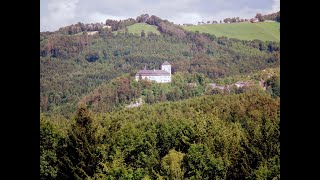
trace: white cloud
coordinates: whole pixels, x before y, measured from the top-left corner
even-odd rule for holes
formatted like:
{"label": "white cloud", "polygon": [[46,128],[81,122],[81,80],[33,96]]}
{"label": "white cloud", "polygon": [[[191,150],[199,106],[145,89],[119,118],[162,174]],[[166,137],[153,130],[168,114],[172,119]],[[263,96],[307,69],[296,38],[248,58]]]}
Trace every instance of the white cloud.
{"label": "white cloud", "polygon": [[117,20],[123,20],[131,17],[121,16],[114,16],[105,14],[98,12],[94,12],[89,15],[87,20],[82,21],[80,22],[90,23],[101,22],[106,23],[104,22],[108,19]]}
{"label": "white cloud", "polygon": [[272,7],[272,11],[269,13],[272,13],[280,11],[280,0],[273,0]]}
{"label": "white cloud", "polygon": [[50,0],[48,3],[47,7],[48,11],[46,16],[40,18],[40,27],[47,28],[43,30],[56,30],[63,26],[65,26],[71,23],[76,16],[76,10],[77,4],[80,0]]}
{"label": "white cloud", "polygon": [[202,18],[200,14],[194,13],[179,13],[178,15],[170,19],[170,21],[172,21],[176,23],[177,24],[192,23],[194,24],[200,21],[201,21]]}

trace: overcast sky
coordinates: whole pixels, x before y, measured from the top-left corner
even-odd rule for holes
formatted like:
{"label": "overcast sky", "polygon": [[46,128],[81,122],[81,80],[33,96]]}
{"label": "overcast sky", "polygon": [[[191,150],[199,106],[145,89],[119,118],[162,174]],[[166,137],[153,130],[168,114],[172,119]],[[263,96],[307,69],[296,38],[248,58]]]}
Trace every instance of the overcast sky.
{"label": "overcast sky", "polygon": [[257,12],[264,14],[278,12],[280,9],[280,0],[40,0],[40,31],[53,31],[57,30],[61,27],[81,22],[86,23],[105,22],[106,19],[112,19],[117,20],[129,18],[135,18],[140,15],[146,13],[150,15],[155,15],[163,19],[166,19],[177,24],[190,23],[196,24],[197,22],[202,21],[222,20],[228,17],[253,18]]}

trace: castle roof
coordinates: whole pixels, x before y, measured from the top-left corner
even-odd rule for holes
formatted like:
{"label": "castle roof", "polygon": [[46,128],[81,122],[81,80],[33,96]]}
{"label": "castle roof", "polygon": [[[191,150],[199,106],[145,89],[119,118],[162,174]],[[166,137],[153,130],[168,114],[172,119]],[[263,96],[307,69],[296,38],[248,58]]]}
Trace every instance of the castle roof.
{"label": "castle roof", "polygon": [[170,73],[164,70],[141,70],[135,74],[137,75],[135,76],[141,76],[139,75],[144,76],[170,76]]}
{"label": "castle roof", "polygon": [[170,65],[166,60],[162,65]]}

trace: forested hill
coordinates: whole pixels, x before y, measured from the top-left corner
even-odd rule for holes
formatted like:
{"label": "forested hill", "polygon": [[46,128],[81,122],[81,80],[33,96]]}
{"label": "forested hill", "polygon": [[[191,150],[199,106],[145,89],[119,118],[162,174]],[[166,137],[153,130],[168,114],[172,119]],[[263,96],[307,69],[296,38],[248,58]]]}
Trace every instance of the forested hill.
{"label": "forested hill", "polygon": [[[206,79],[205,83],[214,82],[218,79],[239,75],[245,75],[266,69],[278,67],[280,63],[280,42],[255,40],[251,41],[217,37],[212,34],[186,31],[181,27],[161,18],[144,14],[135,19],[131,18],[123,21],[107,20],[105,25],[112,28],[106,28],[101,24],[84,24],[80,23],[62,28],[55,32],[40,32],[40,71],[41,75],[40,100],[41,112],[48,114],[62,115],[68,117],[77,110],[78,103],[85,102],[90,107],[98,107],[102,110],[109,111],[124,106],[140,96],[149,97],[150,103],[169,100],[175,97],[182,99],[205,94],[206,85],[200,79]],[[181,82],[188,83],[202,83],[196,91],[191,88],[184,88],[185,84],[178,83],[169,88],[164,88],[163,92],[156,91],[148,85],[138,85],[139,91],[133,92],[118,88],[135,86],[134,83],[127,84],[135,73],[146,65],[148,69],[158,69],[163,61],[167,61],[172,65],[173,79],[181,79],[177,74],[184,73]],[[116,99],[109,99],[110,104],[103,103],[99,98],[106,99],[99,96],[99,89],[110,86],[120,91],[111,91],[109,95]],[[150,32],[146,31],[139,33],[133,32],[129,26],[133,26],[139,23],[153,28]],[[151,100],[155,97],[160,97],[158,93],[162,94],[160,100]],[[96,34],[88,35],[95,30]],[[184,89],[183,93],[178,89]],[[92,100],[93,96],[97,99]]]}

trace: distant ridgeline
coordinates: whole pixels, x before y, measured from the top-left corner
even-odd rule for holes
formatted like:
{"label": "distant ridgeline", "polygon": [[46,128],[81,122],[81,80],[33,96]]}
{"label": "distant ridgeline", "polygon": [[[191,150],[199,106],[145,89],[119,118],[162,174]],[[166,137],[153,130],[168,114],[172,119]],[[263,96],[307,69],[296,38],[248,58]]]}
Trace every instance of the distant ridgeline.
{"label": "distant ridgeline", "polygon": [[[130,18],[123,20],[118,20],[120,21],[115,20],[107,19],[105,23],[94,23],[86,24],[79,22],[76,24],[60,28],[58,32],[71,35],[72,34],[76,34],[81,32],[94,31],[102,31],[105,29],[109,29],[113,31],[116,31],[132,25],[138,23],[144,23],[157,26],[160,31],[163,27],[164,24],[160,25],[161,22],[166,23],[173,24],[173,23],[155,16],[154,15],[150,16],[147,14],[143,14],[139,16],[136,19]],[[262,16],[259,12],[255,17],[260,21],[270,20],[273,21],[280,22],[280,10],[279,12],[263,15]],[[232,23],[247,22],[251,19],[242,19],[238,17],[235,17],[231,18],[226,18],[222,21],[220,21],[220,23],[224,22],[225,23]],[[207,24],[211,24],[210,23],[214,24],[218,24],[218,21],[213,20],[212,22],[207,20]],[[182,24],[185,26],[191,26],[194,24],[187,23]],[[198,24],[206,24],[205,22],[198,22]],[[254,19],[253,17],[251,20]]]}

